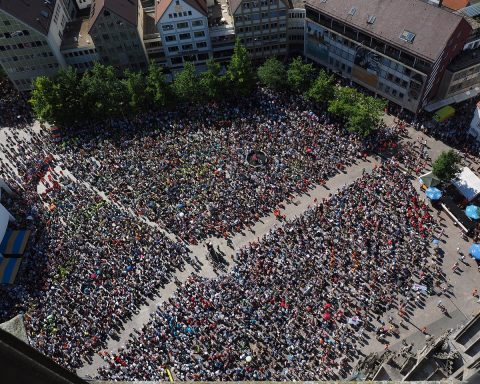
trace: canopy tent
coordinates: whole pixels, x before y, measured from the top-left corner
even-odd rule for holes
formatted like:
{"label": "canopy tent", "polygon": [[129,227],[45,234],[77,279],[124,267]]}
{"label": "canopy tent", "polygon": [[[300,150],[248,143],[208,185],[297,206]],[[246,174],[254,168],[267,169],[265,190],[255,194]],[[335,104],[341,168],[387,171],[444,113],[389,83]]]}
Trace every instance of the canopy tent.
{"label": "canopy tent", "polygon": [[468,167],[464,167],[461,172],[457,179],[452,180],[452,183],[457,189],[467,200],[469,202],[471,201],[480,194],[480,178],[475,174]]}
{"label": "canopy tent", "polygon": [[30,230],[15,230],[7,229],[7,230],[3,239],[0,243],[0,254],[11,256],[18,256],[23,255],[30,235]]}
{"label": "canopy tent", "polygon": [[425,174],[420,176],[419,181],[419,182],[427,187],[427,188],[436,186],[440,184],[441,182],[440,180],[433,175],[433,172],[429,172]]}
{"label": "canopy tent", "polygon": [[21,264],[23,258],[8,258],[0,255],[0,284],[13,284],[15,280],[16,276]]}
{"label": "canopy tent", "polygon": [[442,122],[455,115],[455,110],[452,106],[448,105],[447,105],[436,111],[433,117],[434,120],[438,122]]}
{"label": "canopy tent", "polygon": [[13,222],[13,218],[5,207],[1,204],[0,205],[0,239],[3,239],[9,222],[11,219]]}

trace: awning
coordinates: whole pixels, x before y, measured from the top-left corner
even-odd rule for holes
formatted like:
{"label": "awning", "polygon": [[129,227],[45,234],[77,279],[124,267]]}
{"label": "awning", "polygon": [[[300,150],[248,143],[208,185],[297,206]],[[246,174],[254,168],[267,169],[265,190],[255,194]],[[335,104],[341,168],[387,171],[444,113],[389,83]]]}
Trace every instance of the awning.
{"label": "awning", "polygon": [[467,167],[464,167],[461,172],[456,179],[452,180],[452,183],[457,189],[467,200],[469,202],[471,201],[480,194],[480,178]]}
{"label": "awning", "polygon": [[0,254],[11,256],[20,256],[24,253],[31,231],[29,230],[15,230],[7,229],[4,237],[0,245]]}
{"label": "awning", "polygon": [[444,107],[443,107],[435,112],[433,119],[437,121],[438,122],[442,122],[455,115],[455,110],[452,106],[448,105]]}
{"label": "awning", "polygon": [[22,258],[8,258],[0,255],[0,284],[13,284],[22,261]]}

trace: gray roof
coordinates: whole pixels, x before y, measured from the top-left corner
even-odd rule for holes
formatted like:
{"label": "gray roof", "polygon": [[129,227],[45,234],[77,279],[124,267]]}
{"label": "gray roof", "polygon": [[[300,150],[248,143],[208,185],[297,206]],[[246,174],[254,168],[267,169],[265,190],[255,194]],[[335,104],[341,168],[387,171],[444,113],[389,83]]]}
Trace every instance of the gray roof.
{"label": "gray roof", "polygon": [[[461,16],[418,0],[307,0],[305,5],[325,13],[381,39],[423,58],[433,61],[437,59],[454,32],[461,23],[467,23]],[[412,43],[402,40],[400,37],[406,31],[416,34]],[[368,24],[367,19],[372,16],[376,17],[373,24]],[[351,12],[352,8],[356,8],[355,12]]]}
{"label": "gray roof", "polygon": [[14,0],[0,0],[0,9],[8,13],[21,21],[30,27],[40,32],[46,36],[48,33],[53,12],[56,4],[56,0],[51,0],[48,2],[44,0],[32,0],[28,1]]}

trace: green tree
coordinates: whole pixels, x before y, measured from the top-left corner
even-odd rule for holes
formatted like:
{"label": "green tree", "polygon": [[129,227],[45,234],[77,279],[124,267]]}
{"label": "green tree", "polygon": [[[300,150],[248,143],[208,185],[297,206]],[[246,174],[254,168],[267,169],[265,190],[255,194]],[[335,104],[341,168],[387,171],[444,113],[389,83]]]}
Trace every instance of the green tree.
{"label": "green tree", "polygon": [[225,96],[226,80],[225,76],[221,76],[221,65],[212,59],[207,61],[207,71],[203,72],[200,76],[200,86],[202,93],[206,96],[208,100],[221,100]]}
{"label": "green tree", "polygon": [[243,46],[238,38],[237,38],[233,54],[230,62],[227,68],[227,78],[232,88],[233,92],[241,96],[246,96],[250,94],[254,88],[255,84],[255,75],[247,49]]}
{"label": "green tree", "polygon": [[117,78],[115,69],[111,66],[106,66],[95,62],[94,67],[87,71],[83,76],[80,83],[83,93],[83,104],[85,107],[85,112],[94,119],[101,119],[119,116],[124,114],[125,108],[129,103],[128,94],[125,83],[121,80]]}
{"label": "green tree", "polygon": [[378,127],[382,119],[383,111],[386,106],[386,101],[382,99],[378,99],[370,96],[361,95],[354,106],[351,114],[347,118],[347,122],[346,126],[349,131],[357,133],[365,137],[374,132]]}
{"label": "green tree", "polygon": [[265,86],[274,90],[281,90],[285,88],[286,84],[286,70],[282,62],[280,62],[277,58],[273,57],[266,60],[264,64],[260,66],[257,70],[257,75],[261,83]]}
{"label": "green tree", "polygon": [[355,106],[360,98],[361,94],[353,88],[349,87],[337,87],[334,91],[335,96],[330,102],[328,107],[328,111],[334,115],[341,118],[346,120],[353,113]]}
{"label": "green tree", "polygon": [[32,106],[33,113],[40,122],[47,122],[50,124],[55,124],[56,106],[58,102],[58,96],[54,92],[54,81],[46,76],[38,76],[33,83],[33,89],[31,93],[31,97],[29,101]]}
{"label": "green tree", "polygon": [[170,98],[169,97],[170,93],[168,84],[166,82],[164,74],[162,68],[153,62],[151,62],[148,68],[148,72],[146,78],[146,91],[148,104],[150,108],[154,109],[158,109],[165,106]]}
{"label": "green tree", "polygon": [[183,70],[176,75],[172,84],[175,95],[180,101],[187,102],[196,102],[200,100],[201,95],[202,91],[198,84],[199,80],[199,77],[196,72],[195,65],[190,62],[186,62]]}
{"label": "green tree", "polygon": [[30,101],[35,114],[40,121],[45,121],[51,124],[68,125],[80,119],[83,113],[82,95],[82,91],[76,70],[69,66],[67,69],[63,69],[52,79],[43,76],[35,79]]}
{"label": "green tree", "polygon": [[324,70],[321,70],[319,74],[313,83],[311,87],[307,90],[306,95],[307,98],[318,103],[326,102],[332,99],[334,95],[334,91],[333,76],[329,76]]}
{"label": "green tree", "polygon": [[138,72],[133,72],[128,69],[124,71],[124,76],[123,80],[124,86],[127,92],[126,98],[128,102],[129,111],[136,114],[148,108],[148,95],[146,91],[146,87],[147,83],[146,78],[142,73]]}
{"label": "green tree", "polygon": [[288,85],[295,91],[300,93],[304,93],[310,86],[313,80],[314,75],[315,71],[312,64],[308,63],[304,63],[300,57],[297,57],[291,62],[287,71],[287,77]]}
{"label": "green tree", "polygon": [[432,171],[435,176],[443,182],[447,182],[457,177],[460,172],[460,168],[461,158],[453,149],[448,151],[443,151],[438,157],[435,161],[432,166]]}

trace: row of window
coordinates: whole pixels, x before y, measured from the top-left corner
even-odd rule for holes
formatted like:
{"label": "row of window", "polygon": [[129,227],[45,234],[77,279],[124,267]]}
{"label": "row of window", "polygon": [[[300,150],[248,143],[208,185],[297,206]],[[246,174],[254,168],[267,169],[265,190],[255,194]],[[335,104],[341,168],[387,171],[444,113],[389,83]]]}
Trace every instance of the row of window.
{"label": "row of window", "polygon": [[269,5],[276,5],[278,4],[278,0],[259,0],[261,1],[243,2],[242,4],[242,8],[245,9],[250,9],[268,6]]}
{"label": "row of window", "polygon": [[[189,28],[190,24],[188,21],[186,21],[182,22],[176,23],[176,28],[179,29],[184,29]],[[191,26],[194,28],[203,26],[204,24],[203,20],[199,19],[201,20],[195,20],[191,22]],[[166,24],[162,25],[162,30],[165,31],[169,31],[174,30],[175,26],[174,24]]]}
{"label": "row of window", "polygon": [[281,50],[286,49],[286,44],[281,44],[277,45],[274,45],[262,46],[248,49],[248,50],[250,54],[255,53],[259,53],[263,52],[267,53],[271,51],[274,52],[278,50]]}
{"label": "row of window", "polygon": [[40,59],[49,57],[53,57],[53,53],[51,52],[39,52],[41,53],[13,56],[9,57],[9,56],[4,57],[1,61],[5,63],[10,62],[15,62],[20,61],[20,62],[28,60],[32,60],[38,58]]}
{"label": "row of window", "polygon": [[[184,40],[191,39],[191,33],[182,33],[178,35],[179,40]],[[177,35],[169,35],[165,36],[165,42],[170,42],[177,41]],[[197,38],[201,38],[205,37],[205,32],[203,31],[196,31],[198,32],[194,32],[194,37]]]}
{"label": "row of window", "polygon": [[177,57],[171,59],[171,63],[174,65],[179,65],[183,63],[184,62],[188,62],[205,61],[209,59],[209,57],[208,53],[200,53],[197,55],[193,55]]}
{"label": "row of window", "polygon": [[254,21],[263,19],[268,18],[285,17],[286,15],[286,10],[279,10],[275,11],[266,12],[247,14],[243,15],[235,16],[235,22],[239,22]]}
{"label": "row of window", "polygon": [[184,12],[179,12],[171,14],[168,14],[168,15],[170,19],[173,18],[189,16],[193,15],[191,11],[182,11]]}
{"label": "row of window", "polygon": [[96,50],[94,49],[87,49],[89,50],[71,52],[69,53],[65,53],[64,56],[67,57],[76,57],[86,55],[90,55],[96,53]]}
{"label": "row of window", "polygon": [[[194,49],[194,45],[192,44],[185,44],[181,46],[181,49],[184,51],[192,50]],[[180,51],[180,47],[178,46],[170,46],[172,47],[168,47],[168,52],[171,53],[179,52]],[[207,42],[198,42],[200,43],[196,43],[195,45],[197,49],[202,49],[207,47]]]}
{"label": "row of window", "polygon": [[92,68],[94,65],[94,61],[90,61],[88,62],[82,63],[70,64],[74,67],[78,69],[85,69]]}
{"label": "row of window", "polygon": [[20,43],[16,44],[4,45],[0,45],[0,51],[5,51],[19,49],[31,48],[43,46],[47,46],[48,45],[47,41],[32,41],[30,42]]}
{"label": "row of window", "polygon": [[256,42],[264,41],[262,42],[278,40],[279,38],[281,39],[286,37],[286,33],[282,33],[280,34],[276,34],[259,36],[255,38],[249,37],[240,40],[242,44],[250,44],[255,41]]}
{"label": "row of window", "polygon": [[238,30],[239,33],[246,33],[254,31],[255,32],[263,30],[269,30],[270,28],[274,29],[275,28],[283,28],[287,25],[284,22],[280,23],[275,22],[273,23],[268,23],[250,26],[243,27],[239,27]]}
{"label": "row of window", "polygon": [[29,36],[30,34],[31,33],[27,30],[17,30],[19,31],[10,32],[0,33],[0,39],[5,38],[12,38],[24,36]]}
{"label": "row of window", "polygon": [[34,66],[26,66],[12,67],[8,67],[6,68],[7,72],[14,73],[18,73],[36,71],[47,71],[50,69],[55,69],[59,68],[59,64],[57,63],[51,63],[47,64]]}
{"label": "row of window", "polygon": [[289,14],[289,18],[299,18],[304,19],[305,17],[305,13],[303,12],[290,12]]}

